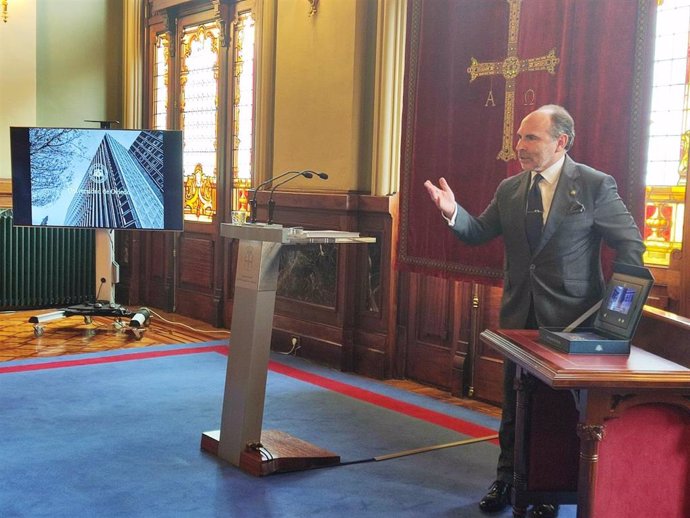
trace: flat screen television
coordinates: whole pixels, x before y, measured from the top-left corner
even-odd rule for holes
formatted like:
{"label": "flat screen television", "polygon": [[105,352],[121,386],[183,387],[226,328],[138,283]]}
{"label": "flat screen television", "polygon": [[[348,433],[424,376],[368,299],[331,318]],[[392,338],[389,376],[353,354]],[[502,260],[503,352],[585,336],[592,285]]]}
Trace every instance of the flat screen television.
{"label": "flat screen television", "polygon": [[167,130],[90,129],[42,127],[10,127],[13,211],[14,225],[35,226],[183,231],[183,190],[182,131]]}

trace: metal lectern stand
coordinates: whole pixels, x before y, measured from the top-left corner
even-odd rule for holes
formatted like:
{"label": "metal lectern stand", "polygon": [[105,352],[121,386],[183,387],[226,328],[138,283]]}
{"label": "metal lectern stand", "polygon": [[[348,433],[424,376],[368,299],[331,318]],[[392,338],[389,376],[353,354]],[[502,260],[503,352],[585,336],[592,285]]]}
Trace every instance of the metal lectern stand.
{"label": "metal lectern stand", "polygon": [[274,431],[262,431],[263,412],[278,275],[280,250],[283,245],[294,245],[332,243],[374,243],[376,238],[360,237],[358,233],[335,231],[312,231],[278,225],[252,224],[238,225],[221,223],[221,236],[239,239],[239,243],[231,331],[231,343],[228,359],[220,430],[203,432],[201,442],[201,448],[256,476],[268,475],[275,472],[299,470],[340,463],[340,456],[282,432]]}

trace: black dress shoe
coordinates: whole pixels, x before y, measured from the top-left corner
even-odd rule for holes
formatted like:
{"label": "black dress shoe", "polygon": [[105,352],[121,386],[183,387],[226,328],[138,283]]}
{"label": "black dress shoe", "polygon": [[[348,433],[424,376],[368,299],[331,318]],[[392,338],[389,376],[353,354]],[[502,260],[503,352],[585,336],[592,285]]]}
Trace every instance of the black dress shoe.
{"label": "black dress shoe", "polygon": [[489,513],[501,511],[510,503],[511,484],[498,480],[493,483],[488,492],[482,499],[479,504],[480,511]]}
{"label": "black dress shoe", "polygon": [[557,518],[559,511],[559,505],[544,504],[540,504],[533,507],[532,512],[532,518]]}

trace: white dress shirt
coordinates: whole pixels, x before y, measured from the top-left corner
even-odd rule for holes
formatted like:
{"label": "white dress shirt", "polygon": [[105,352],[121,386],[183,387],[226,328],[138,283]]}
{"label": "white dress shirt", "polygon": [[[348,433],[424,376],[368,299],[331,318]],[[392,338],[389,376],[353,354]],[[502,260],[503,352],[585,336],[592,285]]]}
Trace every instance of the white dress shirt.
{"label": "white dress shirt", "polygon": [[[544,224],[547,220],[548,216],[558,182],[565,159],[565,154],[559,160],[540,173],[544,179],[538,184],[541,192],[543,208],[544,213],[543,218]],[[457,213],[457,206],[451,218],[447,218],[441,213],[442,217],[447,221],[449,226],[454,226]],[[530,187],[534,178],[537,173],[532,170]]]}

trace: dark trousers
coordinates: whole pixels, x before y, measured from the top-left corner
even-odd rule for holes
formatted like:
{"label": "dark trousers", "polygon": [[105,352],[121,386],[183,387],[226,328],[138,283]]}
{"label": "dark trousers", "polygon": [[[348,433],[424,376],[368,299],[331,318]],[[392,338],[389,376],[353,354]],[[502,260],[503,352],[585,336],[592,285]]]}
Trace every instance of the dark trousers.
{"label": "dark trousers", "polygon": [[516,365],[511,361],[506,359],[504,362],[504,377],[503,381],[504,393],[502,408],[502,415],[499,430],[499,438],[500,452],[497,467],[497,479],[510,484],[513,484],[514,458],[515,428],[516,412],[516,391],[514,388],[514,381],[516,370]]}
{"label": "dark trousers", "polygon": [[[504,394],[502,406],[502,415],[499,430],[499,438],[500,452],[497,467],[497,480],[512,484],[513,483],[514,461],[514,457],[516,409],[517,395],[515,388],[516,365],[508,359],[504,359],[504,373],[503,384]],[[533,302],[531,302],[525,329],[538,329]]]}

